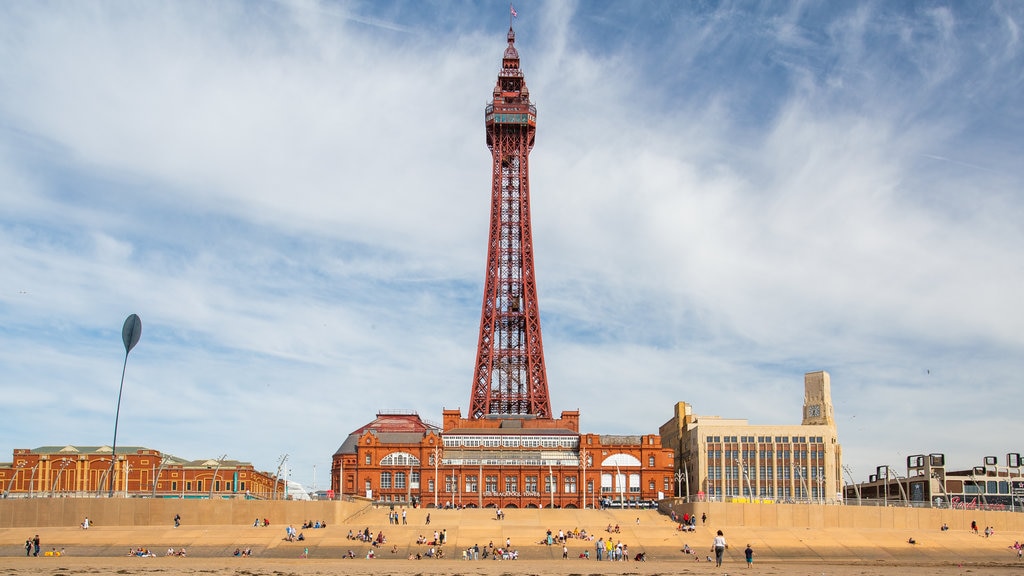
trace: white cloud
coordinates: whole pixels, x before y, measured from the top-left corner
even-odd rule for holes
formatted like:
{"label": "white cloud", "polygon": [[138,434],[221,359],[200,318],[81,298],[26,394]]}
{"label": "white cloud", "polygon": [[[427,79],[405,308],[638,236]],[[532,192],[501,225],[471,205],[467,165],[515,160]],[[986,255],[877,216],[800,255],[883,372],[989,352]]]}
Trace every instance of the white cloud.
{"label": "white cloud", "polygon": [[[0,182],[1,390],[12,401],[0,427],[11,448],[108,442],[122,352],[119,323],[132,311],[143,318],[144,337],[129,359],[120,440],[198,458],[227,453],[271,470],[284,452],[302,479],[316,463],[325,485],[330,454],[379,408],[408,408],[437,420],[441,406],[466,408],[479,314],[490,182],[482,119],[505,45],[505,15],[471,3],[466,14],[408,14],[396,4],[342,5],[303,2],[243,5],[10,5],[0,8]],[[672,414],[664,407],[685,399],[699,412],[763,423],[797,422],[804,371],[830,370],[845,457],[862,477],[908,453],[943,451],[967,467],[984,454],[1009,452],[1018,425],[991,412],[1021,370],[1023,318],[1016,303],[1024,285],[1019,119],[1021,87],[1020,10],[998,3],[968,20],[954,6],[917,13],[912,7],[780,5],[638,10],[554,2],[520,8],[516,41],[541,124],[531,162],[535,248],[553,408],[580,409],[586,430],[613,433],[651,432]],[[53,413],[44,429],[19,414]],[[1006,438],[975,435],[996,421]]]}

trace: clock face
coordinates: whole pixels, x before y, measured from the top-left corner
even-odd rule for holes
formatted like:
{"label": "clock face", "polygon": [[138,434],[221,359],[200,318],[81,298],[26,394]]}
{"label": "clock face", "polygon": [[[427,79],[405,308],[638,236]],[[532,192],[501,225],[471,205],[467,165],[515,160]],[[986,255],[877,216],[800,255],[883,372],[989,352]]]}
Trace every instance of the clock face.
{"label": "clock face", "polygon": [[810,405],[808,408],[808,417],[820,417],[820,405]]}

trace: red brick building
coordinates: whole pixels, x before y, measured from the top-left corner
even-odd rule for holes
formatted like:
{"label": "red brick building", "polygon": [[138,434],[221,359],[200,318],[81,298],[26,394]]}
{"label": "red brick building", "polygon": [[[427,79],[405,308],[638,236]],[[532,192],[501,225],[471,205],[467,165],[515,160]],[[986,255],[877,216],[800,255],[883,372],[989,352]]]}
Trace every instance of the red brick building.
{"label": "red brick building", "polygon": [[337,495],[360,495],[379,501],[432,507],[531,508],[547,507],[566,508],[597,507],[603,500],[614,505],[641,505],[671,494],[674,456],[672,449],[662,447],[659,434],[636,436],[579,434],[579,412],[563,412],[559,419],[505,417],[473,420],[462,417],[458,410],[445,410],[443,430],[412,413],[379,413],[376,419],[350,434],[332,458],[332,488]]}
{"label": "red brick building", "polygon": [[241,497],[270,499],[283,497],[286,484],[268,473],[255,470],[251,463],[229,460],[186,460],[145,447],[118,447],[115,467],[111,468],[112,455],[111,446],[47,446],[34,449],[14,449],[11,463],[0,463],[0,486],[5,497],[96,497],[110,495],[112,472],[114,496],[134,497],[213,498]]}

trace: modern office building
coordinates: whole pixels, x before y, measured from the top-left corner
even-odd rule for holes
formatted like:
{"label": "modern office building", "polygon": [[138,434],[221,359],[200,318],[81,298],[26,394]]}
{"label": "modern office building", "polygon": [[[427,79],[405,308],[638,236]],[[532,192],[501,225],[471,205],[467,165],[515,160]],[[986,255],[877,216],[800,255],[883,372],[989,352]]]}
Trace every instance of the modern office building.
{"label": "modern office building", "polygon": [[660,428],[663,444],[675,450],[676,495],[692,500],[799,502],[837,503],[842,500],[841,449],[838,439],[831,396],[829,373],[821,371],[806,374],[804,378],[804,400],[800,425],[750,425],[747,420],[695,415],[687,402],[676,404],[674,416]]}

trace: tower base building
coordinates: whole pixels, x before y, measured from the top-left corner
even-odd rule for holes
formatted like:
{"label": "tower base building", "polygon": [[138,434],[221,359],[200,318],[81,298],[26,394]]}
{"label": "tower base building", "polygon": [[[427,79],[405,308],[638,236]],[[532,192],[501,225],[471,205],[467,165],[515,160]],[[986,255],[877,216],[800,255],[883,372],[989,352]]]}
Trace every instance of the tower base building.
{"label": "tower base building", "polygon": [[565,411],[556,419],[505,416],[480,419],[464,418],[458,410],[444,410],[444,428],[428,423],[413,413],[381,412],[374,421],[351,433],[334,455],[332,469],[333,489],[339,496],[356,495],[382,502],[441,508],[548,508],[645,507],[670,494],[673,470],[673,450],[663,447],[658,434],[642,435],[579,434],[579,411]]}

